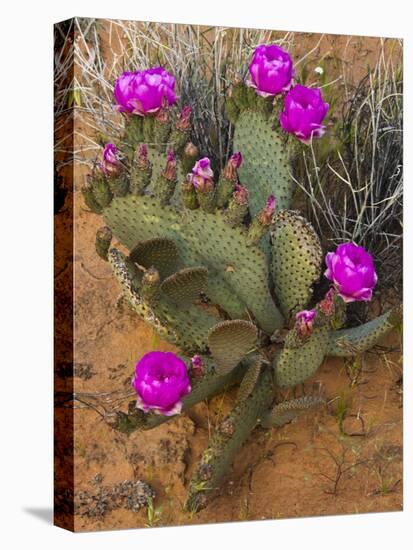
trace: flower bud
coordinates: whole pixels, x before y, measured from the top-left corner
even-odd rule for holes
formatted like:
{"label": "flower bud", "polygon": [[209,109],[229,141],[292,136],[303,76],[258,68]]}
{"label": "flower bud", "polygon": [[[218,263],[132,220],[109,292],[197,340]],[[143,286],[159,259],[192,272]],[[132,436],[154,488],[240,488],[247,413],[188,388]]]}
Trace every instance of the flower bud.
{"label": "flower bud", "polygon": [[166,166],[163,172],[163,176],[168,180],[171,182],[175,182],[177,178],[177,172],[176,168],[177,164],[174,153],[171,149],[167,154],[167,161]]}
{"label": "flower bud", "polygon": [[326,294],[324,298],[324,299],[319,302],[318,306],[320,310],[324,315],[328,317],[332,317],[333,316],[335,311],[334,296],[335,293],[333,288],[331,288]]}
{"label": "flower bud", "polygon": [[148,157],[148,148],[146,143],[140,144],[135,152],[133,165],[132,165],[130,181],[130,190],[133,195],[142,195],[145,189],[150,182],[152,174],[152,166]]}
{"label": "flower bud", "polygon": [[194,355],[191,359],[191,369],[194,377],[201,377],[204,373],[204,363],[202,357],[199,355]]}
{"label": "flower bud", "polygon": [[260,223],[264,226],[268,226],[271,224],[273,216],[275,212],[276,206],[276,200],[274,195],[270,195],[267,200],[266,206],[262,209],[258,216]]}
{"label": "flower bud", "polygon": [[111,143],[105,145],[102,155],[102,161],[99,165],[103,173],[107,176],[115,175],[119,173],[120,169],[120,163],[116,146]]}
{"label": "flower bud", "polygon": [[297,332],[300,337],[305,338],[309,337],[312,333],[314,320],[316,316],[317,312],[313,309],[314,310],[303,310],[297,313],[295,317],[296,322],[295,324],[295,328]]}
{"label": "flower bud", "polygon": [[188,105],[184,106],[181,112],[178,120],[176,124],[176,128],[184,132],[188,131],[190,128],[190,120],[192,112],[192,108]]}
{"label": "flower bud", "polygon": [[237,182],[237,169],[241,166],[243,159],[241,152],[237,152],[232,155],[231,156],[223,170],[222,177],[232,182]]}
{"label": "flower bud", "polygon": [[185,207],[191,210],[196,210],[199,206],[199,204],[196,191],[192,182],[192,174],[188,174],[185,180],[181,184],[181,193],[182,201]]}
{"label": "flower bud", "polygon": [[233,197],[236,203],[240,205],[248,205],[249,197],[249,193],[248,189],[240,184],[236,184],[235,187],[234,194],[233,192]]}

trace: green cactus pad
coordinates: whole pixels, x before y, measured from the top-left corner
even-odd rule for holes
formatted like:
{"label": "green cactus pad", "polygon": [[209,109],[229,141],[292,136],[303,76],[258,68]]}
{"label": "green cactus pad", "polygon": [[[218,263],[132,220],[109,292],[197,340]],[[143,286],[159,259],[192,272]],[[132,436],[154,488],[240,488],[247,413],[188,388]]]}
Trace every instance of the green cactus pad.
{"label": "green cactus pad", "polygon": [[293,315],[307,306],[312,294],[312,285],[319,278],[322,260],[322,251],[318,237],[310,224],[295,211],[281,211],[276,216],[274,229],[271,234],[272,248],[272,274],[275,287],[275,292],[280,304],[281,309],[286,318],[290,319]]}
{"label": "green cactus pad", "polygon": [[208,338],[208,345],[213,358],[216,363],[216,370],[221,375],[225,374],[234,368],[248,352],[252,350],[257,344],[257,329],[254,324],[244,320],[233,320],[229,321],[224,321],[216,325],[209,331]]}
{"label": "green cactus pad", "polygon": [[[246,234],[239,228],[232,228],[226,223],[224,214],[218,210],[215,214],[210,214],[200,210],[187,211],[183,219],[184,225],[183,230],[187,240],[188,247],[197,257],[202,259],[200,263],[207,266],[211,277],[215,274],[217,281],[223,281],[244,304],[264,331],[271,333],[282,325],[283,321],[281,314],[275,306],[268,287],[268,270],[266,256],[257,246],[248,246]],[[211,300],[215,301],[214,296],[210,295]],[[226,304],[221,304],[224,310]]]}
{"label": "green cactus pad", "polygon": [[254,217],[264,206],[269,195],[274,194],[276,198],[278,207],[282,209],[289,208],[294,187],[293,181],[289,174],[288,160],[283,143],[263,113],[246,110],[239,115],[235,128],[233,149],[242,153],[244,160],[238,171],[241,183],[248,188],[250,200],[250,211]]}
{"label": "green cactus pad", "polygon": [[155,305],[153,309],[159,319],[175,333],[178,345],[186,352],[197,353],[206,352],[208,347],[207,336],[210,329],[217,323],[218,319],[205,311],[194,305],[190,305],[184,309],[172,303],[167,299],[161,299]]}
{"label": "green cactus pad", "polygon": [[237,395],[237,400],[240,401],[247,399],[252,393],[256,385],[263,366],[263,359],[260,355],[252,360],[249,366],[239,387]]}
{"label": "green cactus pad", "polygon": [[164,340],[178,345],[187,352],[201,352],[207,350],[207,339],[208,331],[218,322],[215,317],[193,305],[184,310],[176,306],[166,299],[161,297],[153,304],[149,306],[137,291],[132,278],[130,268],[135,265],[119,251],[113,248],[108,252],[108,259],[116,278],[120,284],[131,308],[147,323],[155,329]]}
{"label": "green cactus pad", "polygon": [[383,336],[393,328],[399,324],[401,319],[401,310],[396,308],[364,324],[354,328],[344,329],[330,332],[327,354],[332,356],[347,357],[362,353],[376,345]]}
{"label": "green cactus pad", "polygon": [[[232,424],[233,428],[231,435],[224,435],[218,429],[213,436],[208,447],[203,454],[198,468],[195,472],[190,484],[189,494],[185,507],[188,511],[198,511],[206,506],[208,500],[219,487],[221,481],[235,457],[237,452],[243,445],[258,422],[264,411],[269,407],[272,400],[274,391],[270,369],[267,369],[260,377],[255,390],[247,399],[239,402],[230,414],[226,422]],[[203,475],[206,468],[208,475]]]}
{"label": "green cactus pad", "polygon": [[166,297],[178,306],[186,308],[195,301],[199,299],[201,293],[206,291],[208,279],[208,269],[201,267],[197,267],[193,268],[185,268],[177,272],[165,279],[161,285],[161,291]]}
{"label": "green cactus pad", "polygon": [[176,345],[179,340],[178,336],[171,327],[164,324],[137,292],[134,287],[133,281],[129,267],[125,257],[123,253],[113,247],[108,253],[108,260],[116,279],[119,283],[126,298],[130,306],[140,318],[141,318],[156,330],[163,339]]}
{"label": "green cactus pad", "polygon": [[275,375],[277,384],[282,387],[294,386],[303,382],[315,372],[321,364],[327,351],[329,339],[329,331],[328,327],[324,326],[314,330],[310,337],[299,346],[290,347],[287,342],[277,358],[277,363],[275,366]]}
{"label": "green cactus pad", "polygon": [[272,299],[268,286],[268,270],[265,255],[261,250],[253,246],[248,247],[245,234],[239,228],[231,228],[226,223],[221,212],[210,214],[201,210],[178,212],[173,206],[161,206],[157,200],[150,196],[131,196],[116,198],[104,212],[105,221],[119,241],[129,249],[135,245],[138,241],[162,237],[172,240],[176,243],[183,265],[190,267],[205,266],[217,282],[209,287],[209,298],[227,311],[226,304],[221,301],[226,295],[221,291],[215,300],[214,291],[221,282],[231,290],[228,310],[233,309],[235,298],[253,315],[263,330],[270,333],[282,325],[283,319]]}
{"label": "green cactus pad", "polygon": [[261,424],[264,428],[276,427],[280,427],[300,416],[310,409],[318,407],[325,404],[325,400],[320,396],[304,396],[299,398],[290,400],[276,405],[269,413],[262,417]]}
{"label": "green cactus pad", "polygon": [[214,303],[220,305],[231,318],[236,319],[245,317],[247,314],[247,309],[245,305],[235,294],[233,290],[229,285],[213,272],[209,269],[208,285],[206,293],[209,297],[213,298]]}
{"label": "green cactus pad", "polygon": [[177,247],[174,241],[166,238],[153,238],[138,242],[133,248],[130,253],[130,259],[140,265],[146,268],[155,267],[158,271],[162,279],[163,279],[176,272],[179,267],[179,255]]}

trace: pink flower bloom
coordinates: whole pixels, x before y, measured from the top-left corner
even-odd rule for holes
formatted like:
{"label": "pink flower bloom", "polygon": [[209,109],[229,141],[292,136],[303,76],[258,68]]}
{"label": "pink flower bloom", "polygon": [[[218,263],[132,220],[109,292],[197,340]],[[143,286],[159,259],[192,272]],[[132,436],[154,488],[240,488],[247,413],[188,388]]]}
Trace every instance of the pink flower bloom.
{"label": "pink flower bloom", "polygon": [[143,116],[149,113],[156,113],[163,107],[175,104],[176,100],[175,87],[175,78],[162,67],[157,67],[141,71],[129,72],[125,72],[117,79],[114,89],[114,96],[117,106],[117,110]]}
{"label": "pink flower bloom", "polygon": [[192,174],[189,175],[189,179],[196,189],[202,192],[207,191],[213,188],[214,184],[213,179],[213,172],[210,166],[210,160],[206,157],[205,157],[196,162],[192,170]]}
{"label": "pink flower bloom", "polygon": [[102,162],[100,163],[100,167],[104,174],[108,175],[117,173],[119,168],[120,163],[119,161],[117,149],[115,145],[111,143],[105,145],[102,156]]}
{"label": "pink flower bloom", "polygon": [[280,116],[280,122],[281,126],[286,132],[294,134],[299,140],[307,144],[310,142],[312,137],[319,138],[325,133],[325,127],[321,124],[327,113],[329,108],[329,104],[324,102],[319,88],[309,88],[298,84],[289,91],[284,100],[284,109]]}
{"label": "pink flower bloom", "polygon": [[345,302],[362,301],[367,301],[371,300],[374,288],[377,282],[377,276],[372,257],[364,248],[353,243],[346,243],[338,246],[335,252],[328,253],[325,258],[327,269],[324,274],[329,280],[333,281],[336,289],[339,294]]}
{"label": "pink flower bloom", "polygon": [[190,383],[186,365],[178,356],[171,352],[166,352],[154,351],[144,355],[137,364],[135,370],[135,375],[132,381],[132,385],[137,394],[137,400],[136,407],[146,412],[152,410],[157,413],[169,416],[180,413],[182,408],[182,398],[191,391]]}
{"label": "pink flower bloom", "polygon": [[194,167],[193,167],[192,171],[195,175],[200,176],[204,178],[212,178],[213,176],[213,172],[210,166],[210,162],[209,158],[205,157],[195,163]]}
{"label": "pink flower bloom", "polygon": [[303,337],[307,337],[312,333],[313,327],[313,323],[317,313],[314,309],[312,310],[303,310],[297,313],[295,317],[296,321],[296,329],[299,335]]}
{"label": "pink flower bloom", "polygon": [[265,97],[279,94],[288,90],[291,86],[291,82],[294,72],[292,60],[288,52],[273,43],[272,45],[261,45],[256,48],[251,62],[249,68],[251,80],[247,81],[248,85],[256,89],[257,94]]}

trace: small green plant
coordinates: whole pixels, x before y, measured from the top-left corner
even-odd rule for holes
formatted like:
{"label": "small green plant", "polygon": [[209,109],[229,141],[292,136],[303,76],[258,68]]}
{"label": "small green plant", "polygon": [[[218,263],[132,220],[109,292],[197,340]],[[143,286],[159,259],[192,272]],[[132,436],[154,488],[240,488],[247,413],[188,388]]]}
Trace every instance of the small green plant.
{"label": "small green plant", "polygon": [[159,526],[160,522],[162,518],[162,506],[155,507],[154,504],[153,498],[149,498],[151,499],[148,499],[147,510],[147,522],[144,527],[152,527]]}

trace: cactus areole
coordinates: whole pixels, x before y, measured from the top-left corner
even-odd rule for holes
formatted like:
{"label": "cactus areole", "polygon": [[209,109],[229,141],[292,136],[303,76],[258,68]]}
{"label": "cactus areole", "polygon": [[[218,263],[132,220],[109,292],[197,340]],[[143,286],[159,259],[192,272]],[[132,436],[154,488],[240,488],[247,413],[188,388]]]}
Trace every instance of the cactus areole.
{"label": "cactus areole", "polygon": [[[103,169],[95,169],[83,191],[87,206],[104,218],[104,226],[97,234],[96,249],[102,261],[107,260],[130,308],[165,340],[177,346],[179,355],[154,351],[138,359],[132,385],[137,395],[127,412],[118,412],[114,428],[126,433],[150,429],[233,385],[239,386],[237,403],[212,437],[190,482],[186,507],[195,512],[212,499],[237,452],[259,422],[264,427],[279,426],[323,402],[320,394],[278,403],[276,389],[301,384],[318,369],[326,355],[347,356],[365,352],[399,321],[399,310],[390,311],[364,325],[348,329],[344,328],[346,302],[371,300],[377,278],[372,257],[356,243],[345,243],[324,255],[317,234],[299,212],[290,209],[294,186],[290,175],[282,128],[301,141],[321,136],[325,129],[321,124],[328,108],[318,91],[291,87],[294,71],[289,54],[274,44],[257,47],[250,64],[250,83],[236,82],[227,100],[227,114],[235,127],[233,150],[220,173],[211,167],[210,159],[199,152],[190,125],[191,108],[187,105],[171,109],[176,100],[174,77],[161,67],[120,75],[114,91],[117,108],[125,113],[125,132],[118,146],[124,168],[118,175],[118,151],[113,143],[104,148]],[[320,302],[313,299],[313,286],[323,272],[332,286]],[[271,95],[286,94],[280,128],[273,126],[277,116]],[[112,235],[122,246],[122,251],[109,246]]]}

